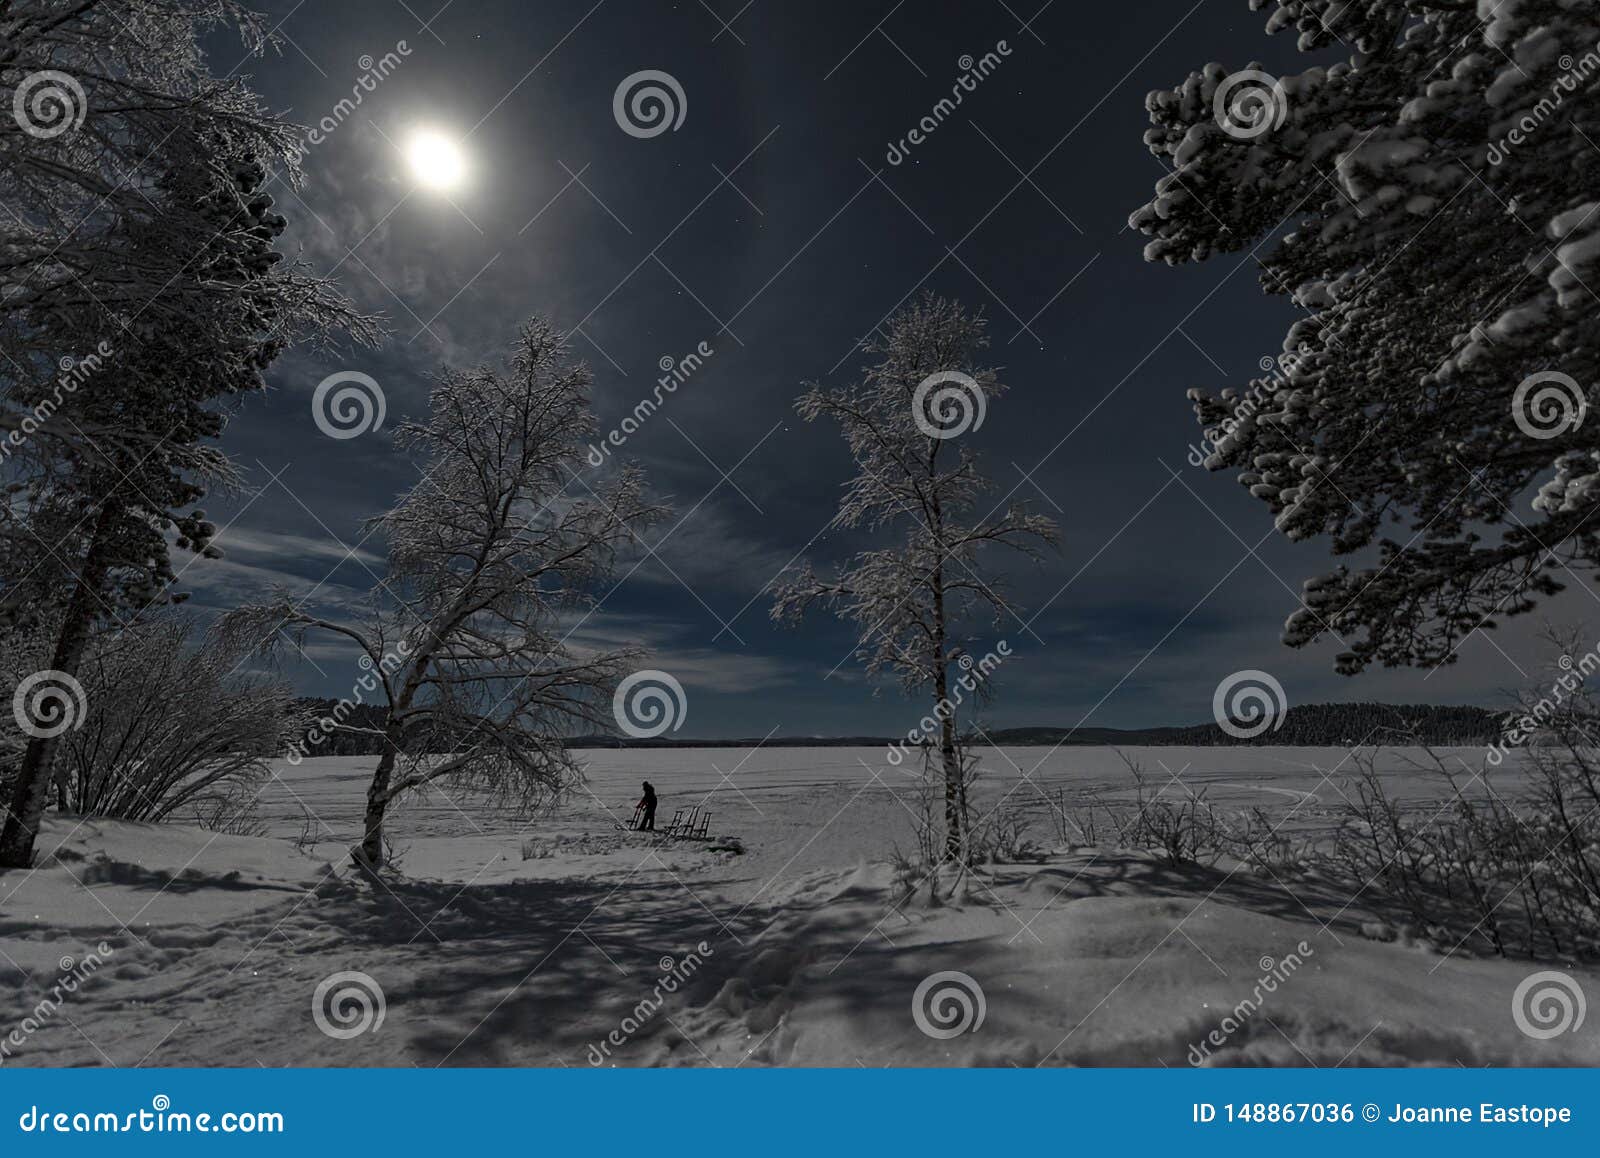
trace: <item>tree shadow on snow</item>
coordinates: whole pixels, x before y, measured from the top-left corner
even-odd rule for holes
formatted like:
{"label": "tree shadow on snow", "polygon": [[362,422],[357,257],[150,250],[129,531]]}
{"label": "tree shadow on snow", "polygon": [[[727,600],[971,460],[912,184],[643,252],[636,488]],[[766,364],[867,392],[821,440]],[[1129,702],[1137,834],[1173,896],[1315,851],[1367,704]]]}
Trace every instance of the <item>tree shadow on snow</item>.
{"label": "tree shadow on snow", "polygon": [[421,1065],[585,1064],[589,1046],[605,1036],[669,975],[674,977],[673,1005],[696,1005],[708,1000],[737,967],[739,942],[752,936],[770,914],[707,901],[671,880],[631,879],[622,883],[563,880],[463,886],[385,878],[377,887],[346,883],[322,893],[337,906],[322,916],[336,923],[358,962],[363,952],[414,951],[416,968],[408,987],[385,985],[392,1025],[408,1024]]}

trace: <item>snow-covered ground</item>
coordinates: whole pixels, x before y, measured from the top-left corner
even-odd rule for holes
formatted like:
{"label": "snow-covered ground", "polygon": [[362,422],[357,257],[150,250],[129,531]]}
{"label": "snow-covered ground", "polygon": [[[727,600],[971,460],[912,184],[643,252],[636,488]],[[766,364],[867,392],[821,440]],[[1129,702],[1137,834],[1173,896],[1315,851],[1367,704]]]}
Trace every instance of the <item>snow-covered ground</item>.
{"label": "snow-covered ground", "polygon": [[[0,875],[0,1052],[6,1064],[554,1064],[1240,1064],[1600,1064],[1600,1018],[1549,1039],[1525,1034],[1513,1012],[1518,987],[1542,965],[1486,960],[1362,935],[1370,914],[1332,888],[1219,869],[1169,869],[1146,855],[1062,845],[1040,863],[998,866],[943,909],[898,904],[885,859],[911,840],[914,781],[872,749],[591,751],[587,787],[556,813],[529,822],[447,789],[407,802],[392,817],[401,873],[376,885],[349,873],[343,851],[357,829],[369,758],[323,758],[282,766],[261,799],[267,837],[221,836],[188,828],[52,818],[39,869]],[[1131,749],[1154,789],[1203,792],[1219,808],[1260,806],[1297,827],[1328,822],[1354,771],[1343,749]],[[980,808],[1004,799],[1033,811],[1035,840],[1058,847],[1047,804],[1056,792],[1129,795],[1129,777],[1115,753],[1098,749],[988,751]],[[645,777],[661,794],[661,821],[696,803],[712,811],[711,841],[694,843],[619,831]],[[1389,787],[1410,799],[1443,798],[1443,785],[1386,756]],[[940,1018],[981,1007],[970,987],[982,990],[982,1023],[943,1037]],[[382,990],[381,1022],[338,994]],[[1562,968],[1582,993],[1600,995],[1600,974]]]}

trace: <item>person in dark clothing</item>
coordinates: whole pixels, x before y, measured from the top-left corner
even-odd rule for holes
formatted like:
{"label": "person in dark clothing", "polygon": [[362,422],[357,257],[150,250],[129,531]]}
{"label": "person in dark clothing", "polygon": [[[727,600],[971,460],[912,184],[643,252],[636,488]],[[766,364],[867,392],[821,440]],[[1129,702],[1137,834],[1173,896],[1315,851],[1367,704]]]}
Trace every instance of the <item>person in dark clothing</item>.
{"label": "person in dark clothing", "polygon": [[638,807],[642,807],[644,811],[638,826],[639,830],[646,831],[655,831],[655,817],[657,806],[657,797],[652,785],[647,781],[643,781],[643,797],[638,803]]}

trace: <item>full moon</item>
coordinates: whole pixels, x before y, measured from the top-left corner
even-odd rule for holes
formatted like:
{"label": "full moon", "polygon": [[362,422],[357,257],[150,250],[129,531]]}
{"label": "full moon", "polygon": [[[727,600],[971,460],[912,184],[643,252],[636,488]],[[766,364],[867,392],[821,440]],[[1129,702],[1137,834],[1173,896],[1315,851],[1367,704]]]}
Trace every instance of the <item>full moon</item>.
{"label": "full moon", "polygon": [[410,137],[405,152],[414,177],[424,186],[441,190],[453,188],[461,184],[465,171],[465,158],[456,143],[442,134],[432,131],[418,131]]}

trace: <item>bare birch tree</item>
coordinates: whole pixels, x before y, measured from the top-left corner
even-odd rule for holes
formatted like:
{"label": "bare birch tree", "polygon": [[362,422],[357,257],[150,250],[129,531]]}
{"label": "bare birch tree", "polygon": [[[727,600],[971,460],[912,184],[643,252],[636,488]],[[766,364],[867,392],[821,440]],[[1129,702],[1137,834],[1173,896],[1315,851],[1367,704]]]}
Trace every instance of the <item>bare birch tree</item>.
{"label": "bare birch tree", "polygon": [[564,741],[610,719],[610,696],[634,652],[587,652],[572,644],[570,619],[593,608],[596,594],[638,532],[666,513],[647,499],[643,473],[627,465],[601,486],[574,484],[596,424],[589,404],[590,375],[547,322],[535,318],[520,332],[507,369],[445,370],[433,390],[430,421],[401,426],[396,440],[419,455],[424,478],[393,509],[374,521],[389,547],[389,574],[372,596],[372,614],[355,623],[328,620],[290,602],[241,609],[228,618],[230,627],[269,643],[281,626],[341,636],[358,646],[367,672],[361,682],[383,708],[383,748],[369,788],[357,864],[376,870],[387,861],[383,827],[386,810],[399,796],[445,777],[494,791],[528,806],[562,788],[578,771]]}
{"label": "bare birch tree", "polygon": [[813,384],[797,402],[797,412],[808,421],[824,416],[837,421],[858,467],[832,523],[837,528],[904,537],[899,545],[862,551],[834,577],[820,578],[809,565],[775,584],[774,620],[795,622],[817,603],[860,626],[857,654],[870,674],[894,673],[907,693],[931,695],[939,730],[933,739],[943,772],[946,857],[962,857],[965,778],[958,746],[958,719],[951,701],[951,668],[968,655],[959,629],[977,612],[988,612],[996,621],[1013,610],[986,564],[985,547],[1000,546],[1036,559],[1058,536],[1054,523],[1018,502],[979,515],[983,498],[994,489],[973,451],[953,440],[981,422],[989,401],[1005,392],[995,370],[978,362],[987,343],[985,320],[952,301],[926,296],[888,321],[886,338],[865,343],[864,351],[879,358],[854,385],[829,390]]}

